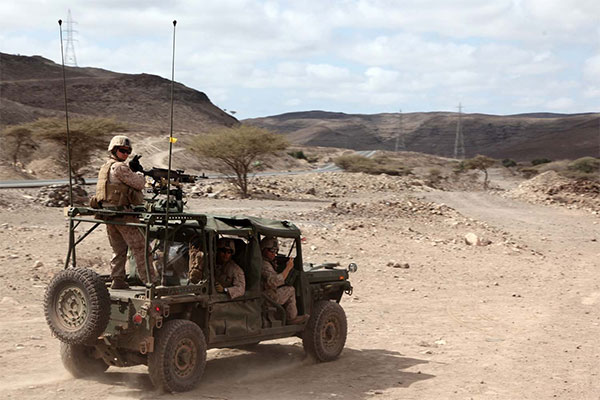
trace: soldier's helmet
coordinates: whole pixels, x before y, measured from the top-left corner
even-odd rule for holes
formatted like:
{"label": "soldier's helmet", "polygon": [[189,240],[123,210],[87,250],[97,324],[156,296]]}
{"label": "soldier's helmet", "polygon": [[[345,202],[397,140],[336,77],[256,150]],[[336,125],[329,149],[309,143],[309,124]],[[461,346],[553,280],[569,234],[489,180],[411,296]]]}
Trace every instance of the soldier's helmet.
{"label": "soldier's helmet", "polygon": [[222,238],[217,241],[217,249],[227,249],[231,250],[233,255],[235,252],[235,245],[233,240],[228,238]]}
{"label": "soldier's helmet", "polygon": [[278,239],[275,237],[266,237],[261,240],[260,245],[261,251],[265,249],[274,249],[275,254],[277,252],[279,248]]}
{"label": "soldier's helmet", "polygon": [[122,135],[115,135],[111,140],[108,147],[108,151],[111,152],[116,148],[119,147],[127,147],[131,149],[132,147],[130,139],[126,136]]}

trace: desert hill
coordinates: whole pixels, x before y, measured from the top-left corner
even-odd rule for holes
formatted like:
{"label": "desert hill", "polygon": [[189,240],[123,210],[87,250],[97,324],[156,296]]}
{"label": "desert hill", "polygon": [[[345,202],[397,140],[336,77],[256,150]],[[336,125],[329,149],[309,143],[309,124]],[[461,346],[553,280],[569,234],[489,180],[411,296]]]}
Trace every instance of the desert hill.
{"label": "desert hill", "polygon": [[[319,111],[307,111],[245,120],[244,122],[281,132],[287,134],[294,143],[312,146],[331,146],[362,150],[372,149],[391,150],[400,149],[449,157],[453,157],[458,118],[458,113],[438,112],[396,114],[388,113],[369,115],[356,115]],[[562,159],[567,158],[573,159],[585,156],[598,156],[600,113],[573,114],[533,113],[504,116],[477,114],[461,114],[461,121],[466,158],[481,154],[496,158],[510,158],[520,161],[529,161],[536,158]]]}
{"label": "desert hill", "polygon": [[[166,131],[170,123],[170,100],[171,82],[158,76],[147,74],[123,74],[95,68],[66,67],[66,76],[69,107],[69,112],[77,116],[113,117],[118,120],[130,124],[132,129]],[[0,53],[0,127],[34,120],[40,117],[64,115],[64,93],[62,77],[62,66],[39,56],[32,57]],[[179,131],[200,131],[199,127],[218,125],[233,125],[238,121],[214,105],[205,94],[177,83],[174,88],[174,130]]]}
{"label": "desert hill", "polygon": [[[320,111],[305,111],[244,120],[243,122],[261,126],[286,135],[292,144],[304,146],[331,147],[361,150],[404,150],[453,158],[458,117],[458,113],[447,112],[387,113],[367,115]],[[509,158],[519,161],[530,161],[535,158],[574,159],[585,156],[598,156],[600,128],[600,113],[572,114],[535,113],[504,116],[477,114],[461,114],[461,121],[466,157],[482,154],[498,159]],[[168,131],[170,120],[170,81],[155,75],[143,74],[123,74],[97,68],[66,67],[67,87],[70,113],[74,116],[112,117],[129,125],[132,131],[145,132],[144,136],[158,136]],[[0,53],[0,127],[34,120],[40,117],[64,116],[64,97],[61,66],[40,56],[23,56]],[[206,94],[177,83],[175,87],[174,128],[177,132],[197,133],[213,126],[237,124],[237,120],[211,103]]]}

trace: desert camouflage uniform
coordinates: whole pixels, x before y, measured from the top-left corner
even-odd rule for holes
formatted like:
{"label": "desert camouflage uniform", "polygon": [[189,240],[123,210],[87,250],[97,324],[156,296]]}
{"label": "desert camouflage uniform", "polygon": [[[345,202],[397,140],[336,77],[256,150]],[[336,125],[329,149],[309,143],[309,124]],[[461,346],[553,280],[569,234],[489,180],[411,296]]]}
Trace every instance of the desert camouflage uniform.
{"label": "desert camouflage uniform", "polygon": [[215,272],[215,280],[228,290],[228,293],[231,299],[241,296],[245,293],[245,278],[244,273],[240,267],[232,260],[230,260],[223,266],[216,265]]}
{"label": "desert camouflage uniform", "polygon": [[[113,250],[113,256],[111,260],[111,278],[124,279],[128,247],[132,251],[135,261],[139,278],[144,282],[148,282],[146,274],[145,261],[146,252],[150,256],[150,249],[145,247],[145,240],[144,236],[138,227],[110,224],[106,224],[107,232],[110,244]],[[108,182],[121,182],[139,191],[143,189],[145,185],[145,179],[143,174],[133,172],[125,162],[115,161],[112,158],[108,163],[113,163],[109,171]],[[138,218],[134,216],[124,216],[122,217],[112,218],[110,221],[134,223],[139,222]],[[154,281],[156,276],[153,265],[150,268],[151,280]],[[102,208],[108,208],[117,206],[117,205],[104,202]]]}
{"label": "desert camouflage uniform", "polygon": [[204,253],[201,249],[200,243],[190,242],[189,249],[189,278],[192,283],[197,284],[202,280],[203,276],[203,267]]}
{"label": "desert camouflage uniform", "polygon": [[296,318],[298,314],[296,304],[295,289],[291,286],[285,286],[285,280],[282,274],[277,273],[274,267],[274,261],[272,262],[264,258],[261,272],[263,289],[264,294],[273,301],[284,306],[288,320]]}

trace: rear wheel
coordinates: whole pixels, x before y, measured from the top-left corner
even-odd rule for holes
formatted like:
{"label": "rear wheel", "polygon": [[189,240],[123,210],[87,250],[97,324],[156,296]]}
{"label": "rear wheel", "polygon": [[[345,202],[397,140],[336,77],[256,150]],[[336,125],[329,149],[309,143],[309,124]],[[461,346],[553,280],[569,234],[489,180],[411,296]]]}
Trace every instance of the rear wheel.
{"label": "rear wheel", "polygon": [[306,352],[312,357],[318,361],[331,361],[338,357],[344,347],[347,334],[347,322],[345,313],[343,309],[338,303],[330,301],[320,301],[314,306],[303,334],[303,345]]}
{"label": "rear wheel", "polygon": [[44,303],[45,317],[52,332],[63,342],[71,344],[91,344],[104,332],[110,317],[110,296],[105,284],[98,274],[90,269],[78,268],[70,268],[61,271],[50,281],[45,294]]}
{"label": "rear wheel", "polygon": [[61,359],[64,366],[75,378],[81,378],[94,375],[98,375],[107,370],[108,366],[103,360],[102,358],[95,358],[95,348],[90,346],[74,344],[61,343],[60,349]]}
{"label": "rear wheel", "polygon": [[156,388],[169,392],[182,392],[191,390],[196,386],[203,374],[206,362],[206,344],[203,332],[198,325],[190,321],[184,320],[172,320],[165,323],[163,327],[156,332],[154,352],[150,353],[148,360],[148,367],[151,380]]}

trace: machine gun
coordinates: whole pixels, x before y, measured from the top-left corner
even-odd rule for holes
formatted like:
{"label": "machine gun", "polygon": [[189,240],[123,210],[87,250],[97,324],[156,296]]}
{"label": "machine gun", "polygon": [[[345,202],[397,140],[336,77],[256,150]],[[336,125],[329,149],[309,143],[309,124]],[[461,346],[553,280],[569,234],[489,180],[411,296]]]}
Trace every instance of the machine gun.
{"label": "machine gun", "polygon": [[[151,186],[153,195],[150,199],[146,199],[148,204],[149,211],[156,212],[164,212],[166,208],[166,199],[159,198],[160,195],[167,195],[168,186],[169,188],[169,196],[172,197],[170,201],[169,210],[176,212],[182,212],[184,204],[183,199],[183,194],[182,183],[195,183],[197,179],[207,179],[207,175],[195,175],[185,174],[183,170],[171,170],[169,174],[169,169],[153,167],[151,169],[142,171],[144,175],[152,178]],[[171,181],[169,186],[167,178]]]}

